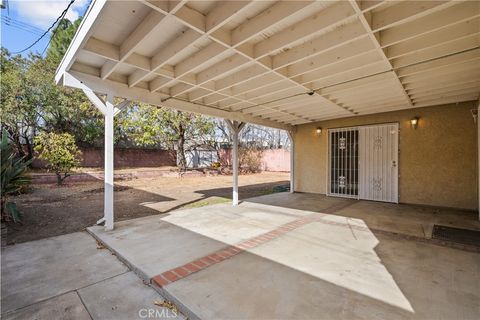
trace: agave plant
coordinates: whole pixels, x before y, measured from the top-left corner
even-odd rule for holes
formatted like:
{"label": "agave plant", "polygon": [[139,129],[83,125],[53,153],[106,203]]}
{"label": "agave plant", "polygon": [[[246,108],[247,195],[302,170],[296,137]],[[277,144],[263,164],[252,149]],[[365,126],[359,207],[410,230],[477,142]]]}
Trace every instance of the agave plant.
{"label": "agave plant", "polygon": [[28,166],[32,160],[26,161],[22,158],[18,158],[15,153],[12,145],[9,142],[7,130],[3,130],[0,142],[1,162],[1,217],[2,221],[13,221],[16,223],[21,222],[22,216],[15,203],[8,200],[9,196],[17,193],[28,186],[30,182],[30,178],[26,173]]}

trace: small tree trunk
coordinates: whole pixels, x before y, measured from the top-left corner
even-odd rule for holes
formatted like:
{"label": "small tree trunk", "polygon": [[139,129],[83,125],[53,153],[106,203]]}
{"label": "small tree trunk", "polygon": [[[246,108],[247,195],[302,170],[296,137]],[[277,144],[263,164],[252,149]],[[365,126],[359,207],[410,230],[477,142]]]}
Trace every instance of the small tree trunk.
{"label": "small tree trunk", "polygon": [[2,219],[1,224],[1,247],[5,247],[7,243],[7,228],[6,224]]}
{"label": "small tree trunk", "polygon": [[5,211],[6,197],[2,195],[1,198],[0,210],[1,212],[1,221],[5,221],[7,216]]}
{"label": "small tree trunk", "polygon": [[180,135],[179,139],[177,141],[177,158],[178,166],[181,171],[185,171],[186,169],[187,164],[186,161],[184,145],[185,143],[184,133],[182,132]]}
{"label": "small tree trunk", "polygon": [[26,155],[22,145],[20,141],[20,139],[19,135],[16,131],[11,128],[7,127],[6,129],[10,135],[10,137],[14,143],[19,157],[25,157]]}
{"label": "small tree trunk", "polygon": [[24,137],[27,148],[27,154],[26,159],[27,161],[31,159],[33,159],[33,146],[28,137],[26,136]]}
{"label": "small tree trunk", "polygon": [[63,181],[62,177],[60,172],[55,172],[57,179],[57,184],[58,186],[62,185]]}

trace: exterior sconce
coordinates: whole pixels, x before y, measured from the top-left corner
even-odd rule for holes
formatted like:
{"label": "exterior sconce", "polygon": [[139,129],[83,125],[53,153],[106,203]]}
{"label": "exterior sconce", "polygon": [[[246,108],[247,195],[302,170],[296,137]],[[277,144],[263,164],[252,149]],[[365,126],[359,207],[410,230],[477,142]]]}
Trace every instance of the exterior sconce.
{"label": "exterior sconce", "polygon": [[322,128],[321,127],[317,127],[316,130],[316,134],[319,135],[322,133]]}
{"label": "exterior sconce", "polygon": [[414,129],[416,129],[418,125],[419,118],[417,117],[415,117],[410,120],[411,126]]}
{"label": "exterior sconce", "polygon": [[478,115],[478,109],[471,109],[471,113],[473,118],[474,125],[475,124],[477,123]]}

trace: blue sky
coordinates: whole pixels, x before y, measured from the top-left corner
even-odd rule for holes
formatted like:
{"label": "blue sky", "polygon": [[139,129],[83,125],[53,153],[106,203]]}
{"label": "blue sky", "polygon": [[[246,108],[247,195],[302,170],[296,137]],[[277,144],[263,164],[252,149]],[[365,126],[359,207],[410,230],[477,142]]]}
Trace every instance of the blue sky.
{"label": "blue sky", "polygon": [[[1,45],[12,52],[19,51],[25,48],[34,42],[56,19],[67,6],[70,0],[8,0],[8,9],[2,9],[1,12],[2,17],[1,22]],[[82,16],[87,8],[89,0],[76,0],[70,8],[66,16],[70,20],[75,20],[80,16]],[[22,54],[26,55],[30,52],[43,52],[48,43],[50,34],[48,34],[37,44],[28,51]]]}

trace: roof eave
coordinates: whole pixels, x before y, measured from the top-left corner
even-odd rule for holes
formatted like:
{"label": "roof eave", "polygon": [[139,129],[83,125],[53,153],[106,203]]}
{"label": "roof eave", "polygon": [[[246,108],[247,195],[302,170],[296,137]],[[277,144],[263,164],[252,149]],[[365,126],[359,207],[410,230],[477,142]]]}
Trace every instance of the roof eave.
{"label": "roof eave", "polygon": [[61,84],[65,72],[68,71],[80,49],[88,38],[94,24],[98,16],[106,4],[107,0],[93,0],[88,9],[70,44],[57,69],[55,75],[55,80],[56,84]]}

